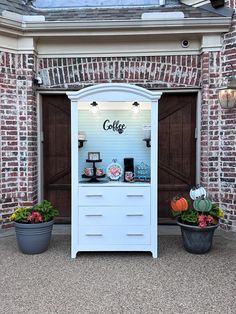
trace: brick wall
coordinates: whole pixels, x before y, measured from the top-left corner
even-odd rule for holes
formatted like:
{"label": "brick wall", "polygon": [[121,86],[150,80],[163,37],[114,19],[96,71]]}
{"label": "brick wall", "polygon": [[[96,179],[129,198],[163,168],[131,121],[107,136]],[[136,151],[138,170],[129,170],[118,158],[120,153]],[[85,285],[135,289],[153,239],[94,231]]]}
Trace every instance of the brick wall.
{"label": "brick wall", "polygon": [[219,107],[216,94],[216,88],[218,85],[218,73],[220,69],[220,53],[212,52],[204,52],[202,55],[202,72],[201,85],[202,89],[201,112],[201,160],[200,177],[201,183],[205,188],[206,186],[208,191],[217,203],[220,199],[219,194],[219,144],[218,140],[219,136]]}
{"label": "brick wall", "polygon": [[1,183],[0,181],[1,192],[0,213],[3,219],[5,228],[11,225],[8,220],[8,216],[16,206],[26,205],[30,205],[36,202],[37,198],[37,131],[36,108],[36,98],[32,86],[32,81],[36,60],[33,55],[26,55],[0,52],[0,87],[1,97],[0,108],[1,120],[0,133],[1,150],[0,154],[1,174]]}
{"label": "brick wall", "polygon": [[[187,88],[202,87],[201,120],[201,182],[207,189],[214,200],[220,203],[225,212],[224,228],[236,230],[236,132],[235,128],[236,120],[236,109],[221,109],[217,97],[217,88],[221,85],[222,77],[226,78],[231,69],[229,61],[236,72],[236,20],[234,16],[230,32],[223,36],[223,44],[221,52],[206,52],[198,56],[113,57],[93,58],[46,58],[37,60],[33,55],[28,55],[5,53],[0,53],[1,125],[1,179],[0,185],[2,198],[0,204],[0,212],[5,221],[5,226],[9,226],[7,218],[15,206],[33,204],[37,201],[37,130],[36,97],[32,81],[36,66],[40,70],[44,80],[44,88],[51,89],[79,89],[86,86],[107,82],[124,82],[139,85],[150,89],[177,88]],[[229,0],[228,4],[234,9],[236,5],[236,1]]]}
{"label": "brick wall", "polygon": [[[236,185],[235,158],[235,110],[222,110],[218,102],[217,89],[220,86],[222,79],[220,74],[227,75],[228,69],[224,69],[224,61],[227,48],[225,43],[222,52],[205,52],[201,55],[197,56],[173,56],[106,58],[80,58],[40,59],[39,62],[40,69],[47,84],[46,88],[72,88],[79,89],[83,87],[100,83],[124,82],[139,85],[146,88],[192,88],[201,87],[202,91],[201,114],[201,166],[200,170],[201,184],[206,187],[209,194],[213,200],[220,203],[225,212],[225,219],[223,222],[223,228],[234,228],[235,210],[235,189]],[[229,34],[225,36],[229,40]],[[233,57],[235,52],[231,50]]]}
{"label": "brick wall", "polygon": [[46,88],[73,88],[78,89],[83,87],[100,83],[109,83],[120,82],[140,85],[147,88],[184,87],[198,87],[200,83],[201,71],[201,58],[198,56],[159,56],[155,57],[110,57],[98,58],[75,58],[39,59],[39,67],[43,76],[44,82],[46,82]]}
{"label": "brick wall", "polygon": [[[236,231],[236,126],[236,109],[219,109],[219,152],[220,150],[219,159],[219,170],[220,180],[219,184],[220,194],[220,199],[222,207],[225,211],[225,218],[223,227]],[[236,17],[234,14],[231,27],[230,32],[223,36],[222,59],[222,75],[224,79],[228,75],[236,74]],[[231,0],[227,2],[230,7],[234,9],[236,8],[236,0]],[[232,67],[234,72],[232,74]]]}

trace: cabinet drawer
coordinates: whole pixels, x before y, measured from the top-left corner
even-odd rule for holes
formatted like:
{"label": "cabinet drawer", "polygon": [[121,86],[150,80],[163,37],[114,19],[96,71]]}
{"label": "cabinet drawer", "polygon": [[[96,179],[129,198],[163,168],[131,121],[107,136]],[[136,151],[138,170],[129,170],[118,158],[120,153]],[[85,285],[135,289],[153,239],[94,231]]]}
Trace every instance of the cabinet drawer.
{"label": "cabinet drawer", "polygon": [[150,207],[150,188],[148,187],[89,187],[80,187],[79,192],[79,205],[86,206],[98,206],[102,205],[107,206],[138,206],[143,207],[141,206]]}
{"label": "cabinet drawer", "polygon": [[79,241],[81,245],[103,245],[134,244],[150,244],[150,226],[126,226],[122,227],[114,226],[79,226]]}
{"label": "cabinet drawer", "polygon": [[103,206],[97,207],[93,207],[81,206],[79,209],[79,225],[90,225],[88,226],[96,225],[108,225],[106,226],[113,225],[150,225],[150,209],[147,207],[101,207]]}

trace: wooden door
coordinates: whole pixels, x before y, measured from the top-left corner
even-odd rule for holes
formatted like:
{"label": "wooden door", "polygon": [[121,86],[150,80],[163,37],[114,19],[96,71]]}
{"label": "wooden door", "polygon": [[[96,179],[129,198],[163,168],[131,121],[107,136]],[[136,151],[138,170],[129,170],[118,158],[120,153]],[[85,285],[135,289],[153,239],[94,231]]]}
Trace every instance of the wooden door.
{"label": "wooden door", "polygon": [[158,145],[159,165],[159,172],[158,179],[159,183],[158,188],[159,201],[158,202],[160,223],[171,222],[172,219],[170,209],[170,200],[174,195],[181,194],[187,196],[191,187],[195,185],[196,167],[196,142],[195,138],[196,116],[196,94],[189,93],[183,94],[177,93],[175,94],[163,94],[159,102],[159,130],[158,135],[159,141]]}
{"label": "wooden door", "polygon": [[42,103],[43,119],[43,146],[44,190],[44,198],[51,202],[59,209],[60,215],[57,219],[57,222],[66,223],[70,222],[71,210],[71,163],[70,152],[71,148],[70,139],[70,101],[66,95],[44,95]]}

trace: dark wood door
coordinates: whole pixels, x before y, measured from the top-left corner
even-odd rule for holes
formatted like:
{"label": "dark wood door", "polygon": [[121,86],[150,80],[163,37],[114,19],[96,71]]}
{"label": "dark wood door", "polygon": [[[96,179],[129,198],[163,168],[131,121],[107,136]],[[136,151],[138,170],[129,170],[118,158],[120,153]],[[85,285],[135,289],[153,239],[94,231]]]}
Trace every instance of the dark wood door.
{"label": "dark wood door", "polygon": [[44,198],[51,202],[59,209],[60,215],[56,222],[66,223],[70,222],[71,210],[71,177],[70,173],[71,169],[71,163],[70,152],[71,148],[70,139],[70,101],[66,95],[44,95],[42,104],[43,118],[43,132],[44,136],[43,145],[44,184]]}
{"label": "dark wood door", "polygon": [[189,189],[195,184],[196,168],[196,142],[195,138],[196,116],[196,94],[189,93],[183,94],[177,93],[175,94],[163,94],[159,102],[159,130],[158,135],[159,141],[158,145],[159,165],[159,173],[158,177],[159,183],[158,188],[159,202],[158,200],[160,222],[171,222],[170,199],[177,194],[182,194],[188,197]]}

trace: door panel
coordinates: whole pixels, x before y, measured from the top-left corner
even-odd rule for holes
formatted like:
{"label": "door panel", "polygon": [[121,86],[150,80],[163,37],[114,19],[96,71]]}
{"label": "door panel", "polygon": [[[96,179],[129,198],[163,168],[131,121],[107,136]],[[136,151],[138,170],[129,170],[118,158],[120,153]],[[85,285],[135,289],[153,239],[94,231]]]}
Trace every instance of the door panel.
{"label": "door panel", "polygon": [[159,159],[159,174],[158,179],[159,183],[158,188],[159,202],[158,200],[160,222],[170,222],[172,219],[170,209],[170,201],[173,196],[180,194],[187,196],[191,187],[195,184],[196,160],[196,142],[195,138],[196,116],[196,94],[189,94],[191,93],[181,94],[178,93],[174,94],[163,94],[159,102],[159,128],[158,135],[159,141],[158,145]]}
{"label": "door panel", "polygon": [[70,211],[71,197],[70,193],[71,189],[71,177],[70,172],[71,170],[70,159],[70,102],[66,95],[43,95],[43,131],[44,135],[43,152],[44,176],[44,198],[50,201],[59,209],[60,215],[57,219],[57,222],[61,222],[65,223],[70,222]]}

